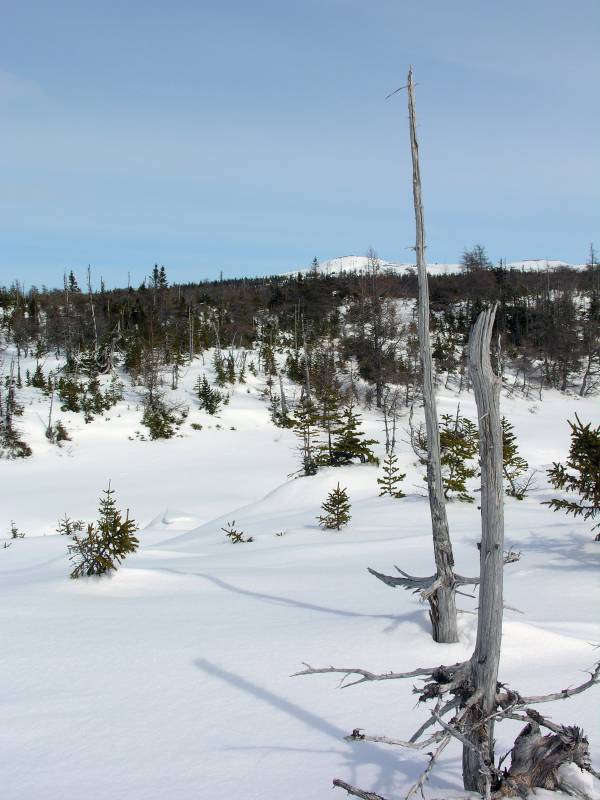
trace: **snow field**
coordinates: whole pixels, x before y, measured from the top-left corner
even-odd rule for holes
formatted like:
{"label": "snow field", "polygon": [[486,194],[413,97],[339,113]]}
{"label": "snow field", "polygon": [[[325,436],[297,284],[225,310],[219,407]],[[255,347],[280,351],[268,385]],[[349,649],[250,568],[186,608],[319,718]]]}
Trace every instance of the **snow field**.
{"label": "snow field", "polygon": [[[18,423],[35,455],[24,462],[0,461],[0,531],[7,532],[11,519],[27,534],[0,551],[3,714],[0,778],[2,800],[70,800],[195,798],[320,800],[331,797],[331,778],[338,777],[387,796],[404,795],[425,764],[427,756],[342,738],[357,726],[373,734],[408,737],[429,712],[415,703],[411,681],[393,681],[338,690],[336,676],[289,677],[306,661],[314,665],[360,666],[377,671],[405,670],[468,658],[474,644],[476,599],[459,597],[461,642],[442,646],[431,641],[426,608],[411,595],[385,586],[366,573],[366,566],[389,572],[395,563],[415,575],[433,572],[429,512],[422,473],[401,434],[398,451],[401,469],[407,472],[404,500],[377,497],[377,467],[360,465],[324,470],[313,478],[289,479],[296,466],[294,434],[274,428],[258,392],[263,382],[250,376],[247,386],[239,386],[217,420],[196,409],[191,390],[202,365],[198,362],[185,374],[177,394],[192,407],[178,439],[149,443],[135,438],[141,416],[133,391],[103,418],[86,426],[79,415],[59,413],[74,439],[59,449],[43,437],[48,401],[35,389],[22,390],[25,412]],[[568,417],[600,422],[598,398],[581,399],[547,392],[541,402],[502,398],[502,411],[514,425],[522,453],[539,472],[536,491],[523,502],[506,498],[506,544],[523,553],[505,572],[505,616],[501,679],[526,694],[553,691],[578,683],[598,655],[590,643],[600,643],[598,575],[600,551],[586,524],[540,505],[551,496],[543,470],[552,460],[565,459],[569,443]],[[140,524],[140,549],[111,577],[70,581],[66,538],[53,534],[59,515],[95,519],[98,496],[110,477],[118,500]],[[478,566],[479,516],[476,505],[450,503],[448,510],[458,572],[472,575]],[[564,702],[548,704],[544,711],[556,721],[581,725],[587,731],[597,766],[600,750],[598,688]],[[321,502],[338,481],[349,490],[352,520],[340,533],[322,531],[316,521]],[[431,779],[430,797],[461,797],[460,752],[450,745]],[[456,410],[476,419],[473,396],[439,393],[439,413]],[[255,542],[233,546],[219,528],[232,519]],[[498,754],[509,748],[520,726],[507,722],[496,728]],[[383,439],[376,412],[363,413],[368,436]]]}

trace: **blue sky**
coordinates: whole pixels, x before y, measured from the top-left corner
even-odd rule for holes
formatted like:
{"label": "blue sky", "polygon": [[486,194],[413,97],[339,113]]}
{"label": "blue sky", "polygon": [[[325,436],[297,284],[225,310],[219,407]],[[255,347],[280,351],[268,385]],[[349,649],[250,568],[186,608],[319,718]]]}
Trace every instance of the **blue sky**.
{"label": "blue sky", "polygon": [[384,259],[410,261],[414,234],[405,94],[384,101],[385,94],[403,83],[410,63],[415,69],[429,261],[458,261],[464,247],[481,241],[493,259],[553,258],[584,262],[591,240],[599,244],[599,150],[600,4],[595,0],[454,0],[319,0],[103,1],[0,2],[0,283],[61,284],[64,269],[83,275],[87,264],[110,285],[140,282],[155,262],[165,265],[171,281],[277,272],[344,254],[363,254],[371,245]]}

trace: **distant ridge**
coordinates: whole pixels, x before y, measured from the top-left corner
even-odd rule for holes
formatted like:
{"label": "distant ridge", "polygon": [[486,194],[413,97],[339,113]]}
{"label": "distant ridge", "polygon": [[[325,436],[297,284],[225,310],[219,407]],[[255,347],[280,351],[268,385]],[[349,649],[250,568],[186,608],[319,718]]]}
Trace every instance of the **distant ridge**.
{"label": "distant ridge", "polygon": [[[345,255],[319,263],[318,273],[322,275],[331,275],[344,272],[366,273],[369,269],[369,260],[367,256]],[[547,259],[529,259],[505,264],[506,268],[528,271],[551,270],[562,268],[569,268],[580,269],[584,265],[573,265],[563,261]],[[403,263],[387,261],[383,259],[378,259],[379,269],[383,272],[389,271],[399,274],[404,274],[415,269],[415,263]],[[459,273],[463,270],[459,263],[433,263],[428,264],[428,273],[434,275],[446,275]],[[283,273],[283,275],[293,275],[299,272],[306,273],[311,271],[313,267],[309,266]]]}

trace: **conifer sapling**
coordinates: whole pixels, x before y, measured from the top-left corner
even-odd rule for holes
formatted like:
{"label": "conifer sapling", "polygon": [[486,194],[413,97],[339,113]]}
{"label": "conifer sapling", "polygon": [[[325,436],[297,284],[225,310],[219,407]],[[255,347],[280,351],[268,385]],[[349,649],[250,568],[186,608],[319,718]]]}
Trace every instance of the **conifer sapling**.
{"label": "conifer sapling", "polygon": [[326,529],[333,529],[340,530],[342,526],[346,525],[351,518],[349,511],[351,507],[346,489],[340,487],[339,481],[337,487],[331,491],[321,507],[325,514],[318,517],[319,524]]}
{"label": "conifer sapling", "polygon": [[[555,511],[564,510],[575,517],[582,516],[584,520],[593,519],[600,515],[600,426],[591,429],[591,422],[584,425],[576,414],[576,423],[568,422],[571,428],[571,444],[566,464],[554,462],[553,466],[548,472],[548,478],[555,488],[580,495],[581,499],[577,501],[564,498],[555,498],[545,503]],[[592,530],[600,529],[600,522],[593,525]],[[595,537],[595,541],[600,541],[600,532]]]}
{"label": "conifer sapling", "polygon": [[405,494],[398,488],[400,483],[406,478],[406,473],[401,473],[397,465],[398,459],[396,455],[389,449],[383,462],[383,477],[376,480],[380,487],[379,496],[387,495],[399,499],[405,497]]}
{"label": "conifer sapling", "polygon": [[[117,509],[110,483],[100,499],[98,522],[87,524],[86,536],[79,537],[75,531],[82,523],[71,524],[73,542],[68,548],[73,567],[70,577],[76,579],[84,576],[99,575],[116,570],[127,555],[136,551],[140,542],[134,534],[138,529],[136,522],[129,518],[128,510],[123,520],[122,512]],[[68,532],[65,526],[61,520],[58,531],[62,533]]]}

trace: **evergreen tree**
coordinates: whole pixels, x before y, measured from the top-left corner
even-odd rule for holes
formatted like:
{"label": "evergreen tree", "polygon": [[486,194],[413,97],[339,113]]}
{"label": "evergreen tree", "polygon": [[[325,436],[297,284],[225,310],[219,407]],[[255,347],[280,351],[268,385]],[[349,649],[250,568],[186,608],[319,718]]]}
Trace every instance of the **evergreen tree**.
{"label": "evergreen tree", "polygon": [[167,402],[162,395],[156,392],[148,392],[143,399],[144,410],[141,422],[148,428],[151,440],[172,438],[175,434],[177,429],[187,417],[188,409],[181,406]]}
{"label": "evergreen tree", "polygon": [[[465,417],[461,417],[459,407],[455,415],[443,414],[439,423],[443,490],[445,499],[450,501],[453,497],[466,502],[473,502],[473,498],[467,491],[466,481],[476,476],[478,471],[478,463],[474,460],[478,452],[479,437],[477,427]],[[424,425],[422,423],[415,429],[411,428],[411,443],[414,451],[423,466],[427,466],[427,438]]]}
{"label": "evergreen tree", "polygon": [[232,543],[249,543],[254,541],[252,536],[246,537],[243,531],[239,530],[235,527],[235,519],[231,522],[227,522],[225,527],[220,528]]}
{"label": "evergreen tree", "polygon": [[225,360],[219,350],[215,350],[213,358],[213,367],[215,371],[215,383],[222,388],[227,382],[228,376],[225,364]]}
{"label": "evergreen tree", "polygon": [[[73,543],[68,548],[73,567],[71,577],[76,579],[85,575],[100,575],[117,569],[127,555],[136,551],[140,542],[135,535],[138,527],[134,520],[130,519],[128,510],[124,519],[121,511],[117,509],[110,483],[100,499],[98,523],[89,523],[85,537],[79,537],[76,532],[80,523],[69,525]],[[64,534],[69,532],[63,520],[59,522],[59,531]]]}
{"label": "evergreen tree", "polygon": [[164,265],[161,265],[158,275],[158,289],[164,289],[168,288],[168,282]]}
{"label": "evergreen tree", "polygon": [[317,472],[323,445],[319,442],[318,433],[319,415],[314,403],[304,395],[303,395],[293,415],[293,429],[299,440],[298,450],[301,458],[301,470],[305,476],[313,475]]}
{"label": "evergreen tree", "polygon": [[[600,427],[592,428],[590,423],[584,425],[576,414],[576,423],[568,422],[571,429],[571,444],[566,464],[554,462],[547,475],[554,488],[580,495],[580,500],[568,500],[564,498],[555,498],[545,503],[555,511],[564,510],[575,517],[582,516],[584,520],[593,520],[600,515]],[[592,526],[592,531],[600,527],[600,521]],[[595,538],[600,542],[600,531]]]}
{"label": "evergreen tree", "polygon": [[339,407],[339,394],[333,387],[329,387],[320,394],[318,407],[319,419],[319,423],[325,435],[325,441],[322,452],[322,462],[333,467],[337,465],[334,455],[334,439],[342,424],[342,419]]}
{"label": "evergreen tree", "polygon": [[69,293],[81,293],[81,290],[79,286],[76,278],[73,271],[71,270],[68,275],[67,286]]}
{"label": "evergreen tree", "polygon": [[155,264],[152,271],[150,278],[150,284],[152,289],[158,289],[160,285],[160,271],[158,265],[159,264]]}
{"label": "evergreen tree", "polygon": [[506,489],[506,494],[520,500],[524,499],[527,488],[527,482],[519,482],[518,478],[525,473],[528,468],[528,462],[519,455],[517,442],[513,425],[504,417],[502,417],[503,451],[503,472],[508,485]]}
{"label": "evergreen tree", "polygon": [[15,426],[14,416],[21,416],[24,408],[17,402],[14,379],[11,373],[7,380],[7,392],[3,400],[1,387],[0,390],[0,458],[14,459],[32,456],[32,451],[28,444],[23,440],[20,433]]}
{"label": "evergreen tree", "polygon": [[354,412],[353,404],[349,404],[342,411],[340,423],[335,433],[335,437],[332,447],[332,464],[336,466],[351,464],[354,459],[359,459],[361,463],[370,463],[377,464],[378,460],[371,449],[371,445],[377,444],[376,440],[364,438],[365,434],[361,429],[361,415]]}
{"label": "evergreen tree", "polygon": [[478,471],[478,465],[472,461],[478,453],[479,439],[477,427],[467,417],[461,417],[458,408],[456,416],[445,414],[441,416],[440,432],[441,459],[443,474],[444,497],[449,500],[452,493],[457,499],[467,502],[473,502],[474,498],[467,492],[466,481],[476,476]]}
{"label": "evergreen tree", "polygon": [[340,488],[339,481],[337,487],[331,491],[321,507],[325,514],[318,517],[319,524],[326,529],[333,529],[340,530],[342,526],[346,525],[351,518],[349,511],[351,507],[346,488]]}
{"label": "evergreen tree", "polygon": [[212,389],[205,375],[202,378],[198,377],[195,387],[200,403],[200,407],[205,410],[211,415],[215,415],[218,411],[220,406],[223,401],[223,397],[218,390]]}
{"label": "evergreen tree", "polygon": [[398,487],[406,476],[406,473],[401,473],[397,465],[398,459],[396,455],[389,449],[383,462],[383,477],[376,480],[380,487],[379,496],[387,495],[399,499],[406,496]]}
{"label": "evergreen tree", "polygon": [[38,363],[34,372],[31,378],[31,385],[37,388],[44,390],[46,389],[46,381],[41,365]]}

